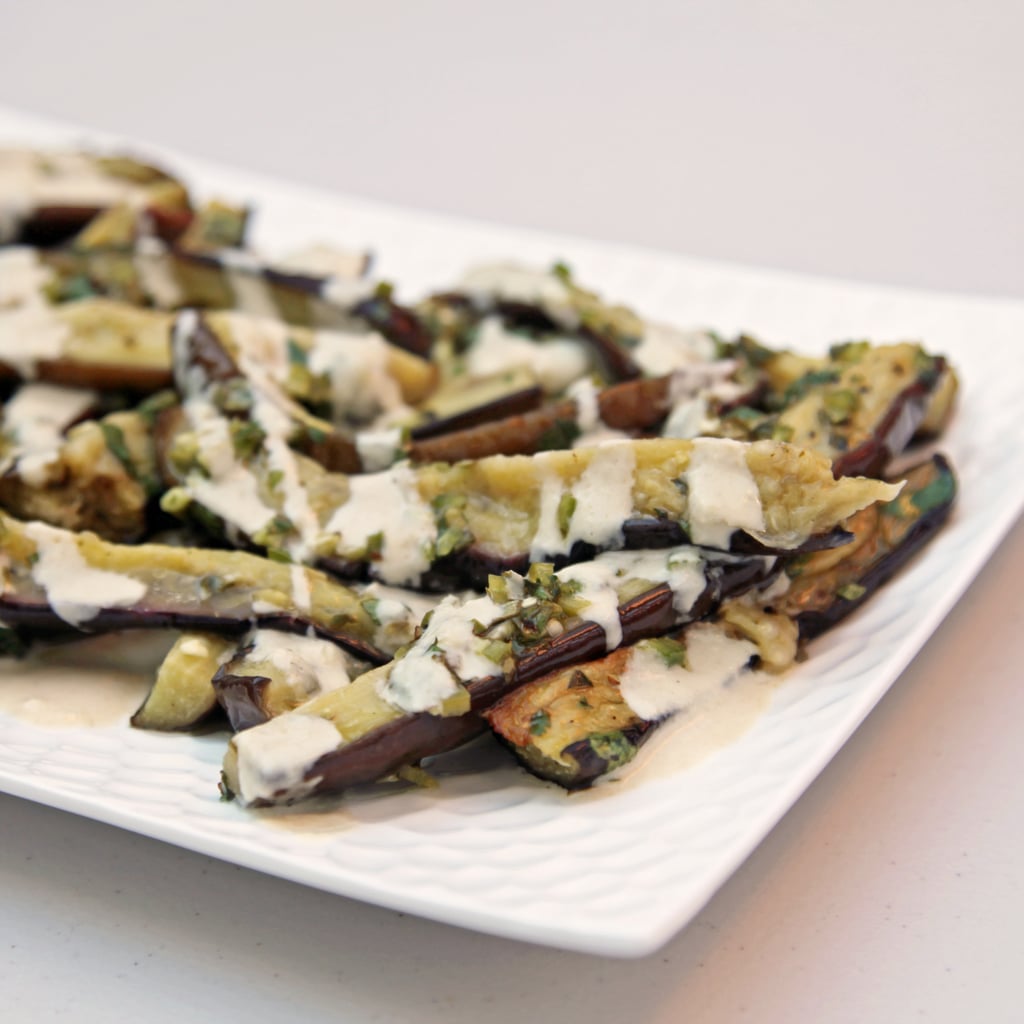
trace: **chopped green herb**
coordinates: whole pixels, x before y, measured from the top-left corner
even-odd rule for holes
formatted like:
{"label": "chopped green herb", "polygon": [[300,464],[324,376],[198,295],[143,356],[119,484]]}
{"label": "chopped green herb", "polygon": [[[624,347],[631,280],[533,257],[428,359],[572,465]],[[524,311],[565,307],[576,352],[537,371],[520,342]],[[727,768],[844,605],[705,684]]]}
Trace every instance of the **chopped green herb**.
{"label": "chopped green herb", "polygon": [[545,734],[549,728],[551,723],[550,715],[543,709],[536,710],[530,719],[529,731],[532,736],[541,736]]}
{"label": "chopped green herb", "polygon": [[122,429],[118,426],[106,420],[100,420],[99,425],[107,448],[121,463],[130,477],[137,480],[138,474],[124,436]]}
{"label": "chopped green herb", "polygon": [[581,430],[577,422],[572,419],[558,419],[541,436],[538,443],[538,451],[570,449],[573,443],[581,434]]}
{"label": "chopped green herb", "polygon": [[933,509],[952,502],[955,496],[956,486],[953,474],[944,472],[911,496],[911,502],[921,513],[925,513]]}
{"label": "chopped green herb", "polygon": [[847,389],[839,389],[826,394],[823,399],[825,412],[832,424],[837,424],[846,422],[858,408],[859,402],[859,397],[855,391]]}
{"label": "chopped green herb", "polygon": [[571,521],[577,506],[577,499],[572,493],[568,492],[563,494],[559,502],[557,513],[557,520],[559,529],[562,537],[564,538],[568,536]]}
{"label": "chopped green herb", "polygon": [[308,367],[308,353],[293,338],[289,337],[287,341],[287,358],[290,365],[304,368]]}
{"label": "chopped green herb", "polygon": [[635,745],[629,741],[622,731],[592,734],[589,738],[589,745],[596,755],[606,762],[609,770],[619,767],[629,762],[635,756],[637,749]]}
{"label": "chopped green herb", "polygon": [[686,666],[686,647],[684,643],[668,637],[655,637],[642,642],[643,644],[660,655],[667,667]]}
{"label": "chopped green herb", "polygon": [[866,587],[857,583],[852,582],[844,585],[837,589],[837,596],[844,600],[851,601],[859,600],[867,591]]}

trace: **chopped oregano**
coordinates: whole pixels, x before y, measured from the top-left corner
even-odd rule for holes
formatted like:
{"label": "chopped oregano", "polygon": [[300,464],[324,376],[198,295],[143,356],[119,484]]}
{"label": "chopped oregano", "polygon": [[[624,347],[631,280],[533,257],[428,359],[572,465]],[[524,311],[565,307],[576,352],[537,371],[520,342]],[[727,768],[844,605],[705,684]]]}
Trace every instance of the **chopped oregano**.
{"label": "chopped oregano", "polygon": [[647,647],[657,653],[662,659],[667,667],[686,666],[686,647],[684,643],[669,637],[654,637],[643,642]]}
{"label": "chopped oregano", "polygon": [[547,711],[540,709],[533,713],[530,721],[529,730],[530,734],[534,736],[540,736],[545,734],[550,727],[551,721],[550,716]]}
{"label": "chopped oregano", "polygon": [[560,532],[563,538],[567,537],[571,521],[577,506],[577,499],[572,493],[568,492],[562,495],[557,508],[557,521]]}

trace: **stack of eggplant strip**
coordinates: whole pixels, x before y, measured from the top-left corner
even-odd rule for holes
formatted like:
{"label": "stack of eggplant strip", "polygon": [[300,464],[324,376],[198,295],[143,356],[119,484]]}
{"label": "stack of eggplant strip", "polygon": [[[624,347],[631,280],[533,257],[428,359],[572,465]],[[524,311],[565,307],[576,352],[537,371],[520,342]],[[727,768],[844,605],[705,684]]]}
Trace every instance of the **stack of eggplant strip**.
{"label": "stack of eggplant strip", "polygon": [[[290,264],[266,265],[241,249],[245,213],[217,205],[190,215],[186,232],[160,231],[129,201],[98,212],[59,249],[0,249],[0,309],[41,320],[39,336],[0,312],[0,357],[21,377],[95,386],[100,392],[62,394],[63,415],[47,414],[20,428],[18,404],[32,406],[27,384],[5,411],[0,503],[17,515],[125,541],[151,536],[157,496],[164,511],[202,528],[206,546],[230,544],[265,552],[261,566],[291,561],[291,594],[241,610],[229,634],[269,613],[271,624],[308,629],[306,564],[355,580],[367,577],[433,591],[491,583],[503,606],[499,627],[481,627],[504,682],[463,680],[435,706],[453,719],[439,743],[430,709],[398,714],[347,697],[352,712],[388,725],[382,751],[351,775],[359,753],[342,758],[327,789],[398,770],[482,727],[479,712],[516,686],[560,664],[599,655],[610,633],[626,643],[713,613],[722,601],[737,619],[735,596],[806,553],[842,542],[845,515],[882,495],[875,481],[835,481],[833,475],[880,471],[912,437],[942,430],[957,386],[951,369],[916,346],[842,345],[820,360],[650,323],[580,287],[563,265],[545,273],[509,266],[477,268],[457,286],[411,309],[396,304],[389,288],[358,277],[368,261],[351,258],[341,274]],[[315,639],[283,649],[275,632],[227,640],[208,634],[182,637],[136,723],[180,727],[194,720],[173,710],[181,680],[197,680],[186,705],[207,708],[219,699],[236,729],[261,723],[384,659],[412,639],[410,604],[356,582],[352,594],[362,613],[344,620],[345,664]],[[641,548],[599,597],[578,597],[583,581],[552,582],[575,564],[599,566],[603,548]],[[69,622],[36,596],[35,611],[20,616],[8,639],[68,630]],[[661,576],[696,558],[702,568],[701,600],[681,598]],[[740,500],[731,519],[707,485],[725,473]],[[106,608],[73,624],[90,628],[127,618]],[[111,397],[111,389],[152,396],[131,409]],[[155,622],[218,623],[175,609]],[[653,570],[648,548],[674,545]],[[385,665],[361,685],[384,687]],[[610,440],[647,439],[600,448],[575,448]],[[516,612],[508,587],[528,604]],[[560,594],[563,604],[527,589]],[[620,599],[622,621],[608,614]]]}

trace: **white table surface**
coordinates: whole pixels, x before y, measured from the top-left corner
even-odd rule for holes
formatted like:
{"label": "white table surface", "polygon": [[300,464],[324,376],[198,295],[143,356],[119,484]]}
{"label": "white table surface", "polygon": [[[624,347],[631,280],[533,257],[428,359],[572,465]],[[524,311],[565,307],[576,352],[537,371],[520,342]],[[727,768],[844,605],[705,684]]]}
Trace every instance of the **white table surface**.
{"label": "white table surface", "polygon": [[[540,4],[524,0],[500,9],[467,2],[208,5],[186,0],[161,19],[150,4],[93,1],[78,5],[0,0],[0,103],[172,146],[200,156],[399,203],[713,257],[892,283],[1024,298],[1024,68],[1019,56],[1024,8],[1012,2],[857,3]],[[1019,1021],[1024,842],[1021,661],[1024,657],[1024,528],[1019,524],[944,625],[810,790],[690,926],[658,953],[638,961],[607,960],[487,937],[323,894],[14,798],[0,797],[0,1021],[147,1021],[655,1021]]]}

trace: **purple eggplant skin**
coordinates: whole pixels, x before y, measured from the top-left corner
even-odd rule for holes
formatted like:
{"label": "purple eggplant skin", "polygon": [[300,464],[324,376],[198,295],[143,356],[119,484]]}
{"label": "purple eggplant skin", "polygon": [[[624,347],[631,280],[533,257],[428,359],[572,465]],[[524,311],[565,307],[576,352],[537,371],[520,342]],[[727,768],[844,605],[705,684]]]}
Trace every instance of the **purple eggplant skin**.
{"label": "purple eggplant skin", "polygon": [[273,680],[266,676],[237,674],[232,672],[229,664],[220,667],[213,678],[213,685],[216,692],[217,701],[226,714],[232,730],[236,732],[262,724],[270,718],[264,698],[265,692]]}
{"label": "purple eggplant skin", "polygon": [[[465,433],[482,426],[501,426],[504,430],[509,418],[537,410],[543,400],[543,392],[539,386],[527,387],[457,413],[428,420],[413,427],[409,434],[413,442],[424,442],[431,439],[441,439],[456,432]],[[454,458],[441,457],[431,454],[422,454],[416,457],[418,461],[457,461],[461,458],[478,456],[458,455]]]}
{"label": "purple eggplant skin", "polygon": [[146,605],[129,608],[102,608],[89,620],[87,629],[70,626],[43,600],[17,597],[5,592],[0,598],[0,617],[3,621],[0,636],[6,631],[15,635],[8,640],[14,650],[24,650],[35,641],[46,641],[89,633],[113,632],[131,629],[173,629],[185,631],[202,631],[230,636],[241,635],[255,627],[306,636],[310,633],[341,646],[356,656],[377,665],[386,663],[390,658],[374,645],[344,629],[337,629],[298,613],[278,612],[255,612],[249,607],[241,609],[238,614],[228,614],[205,609],[195,602],[184,602],[177,608]]}

